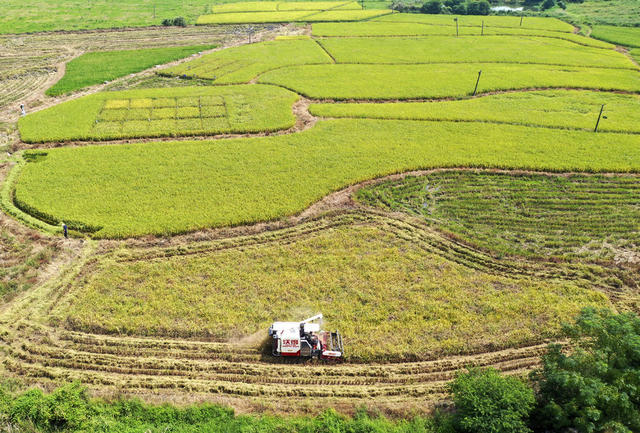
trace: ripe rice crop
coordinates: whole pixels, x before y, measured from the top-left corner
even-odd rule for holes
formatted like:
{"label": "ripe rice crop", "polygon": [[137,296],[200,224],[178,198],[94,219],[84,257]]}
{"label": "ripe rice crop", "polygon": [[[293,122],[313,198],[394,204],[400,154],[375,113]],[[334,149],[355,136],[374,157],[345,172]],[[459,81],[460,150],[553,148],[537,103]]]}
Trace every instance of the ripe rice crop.
{"label": "ripe rice crop", "polygon": [[267,23],[282,23],[299,21],[306,16],[310,15],[311,11],[280,11],[276,12],[247,12],[229,13],[205,15],[199,16],[196,22],[197,25],[224,24]]}
{"label": "ripe rice crop", "polygon": [[318,122],[314,128],[296,134],[254,138],[211,141],[146,143],[51,149],[26,153],[33,156],[22,170],[15,186],[15,202],[21,209],[55,224],[65,220],[70,228],[88,228],[94,237],[123,237],[150,234],[172,234],[216,226],[236,225],[275,219],[299,212],[329,193],[351,184],[384,175],[416,169],[453,166],[511,168],[563,171],[598,171],[617,172],[640,171],[640,135],[598,133],[482,123],[338,119]]}
{"label": "ripe rice crop", "polygon": [[425,38],[379,37],[347,38],[327,38],[319,41],[322,45],[335,59],[337,63],[408,64],[458,62],[467,63],[482,62],[538,64],[639,69],[627,57],[616,51],[583,46],[561,39],[509,36],[494,36],[457,38],[448,36],[433,36]]}
{"label": "ripe rice crop", "polygon": [[618,45],[629,47],[636,47],[640,48],[640,28],[636,27],[623,27],[600,25],[595,25],[592,30],[592,36],[599,39]]}
{"label": "ripe rice crop", "polygon": [[252,1],[248,2],[233,2],[213,5],[211,11],[216,14],[221,13],[253,12],[269,12],[278,10],[278,5],[282,2],[274,1]]}
{"label": "ripe rice crop", "polygon": [[280,85],[310,98],[321,99],[405,99],[459,97],[472,96],[479,70],[483,71],[478,88],[479,93],[495,91],[532,88],[585,88],[599,90],[617,90],[640,92],[640,74],[633,70],[540,65],[481,63],[461,64],[396,65],[346,64],[293,66],[267,72],[260,76],[258,82]]}
{"label": "ripe rice crop", "polygon": [[197,52],[212,49],[216,45],[200,45],[198,46],[176,47],[134,50],[89,52],[74,59],[66,64],[65,74],[62,79],[46,91],[46,95],[56,96],[106,81],[110,81],[117,78],[144,70],[156,65],[167,63],[190,55]]}
{"label": "ripe rice crop", "polygon": [[458,238],[498,254],[519,255],[538,257],[560,256],[615,261],[625,260],[624,256],[640,254],[640,211],[637,206],[640,195],[640,184],[637,176],[551,176],[536,174],[513,175],[478,172],[436,172],[425,176],[409,177],[395,181],[388,181],[359,190],[357,196],[362,202],[394,211],[406,212],[421,217],[430,225],[455,234]]}
{"label": "ripe rice crop", "polygon": [[299,97],[289,91],[271,86],[256,85],[222,87],[191,87],[137,90],[99,93],[72,100],[21,118],[19,124],[22,140],[26,142],[85,140],[100,140],[126,138],[257,132],[272,131],[291,127],[296,122],[290,107]]}
{"label": "ripe rice crop", "polygon": [[380,9],[376,10],[372,9],[368,10],[346,10],[340,9],[338,10],[331,10],[322,12],[305,17],[302,21],[311,22],[324,22],[322,21],[331,22],[356,21],[365,20],[380,16],[388,15],[393,13],[393,11],[386,9]]}
{"label": "ripe rice crop", "polygon": [[126,260],[102,259],[72,288],[73,300],[54,314],[63,323],[70,324],[76,330],[121,335],[203,337],[221,341],[234,341],[267,329],[274,319],[300,320],[319,311],[325,314],[325,327],[342,331],[350,359],[356,360],[422,360],[441,355],[475,352],[489,347],[493,349],[531,344],[556,335],[564,318],[575,315],[583,306],[604,306],[610,304],[605,295],[591,288],[583,288],[569,281],[499,276],[451,261],[425,249],[418,232],[397,232],[380,224],[358,224],[331,228],[280,240],[278,231],[266,242],[185,255],[159,254],[155,260]]}
{"label": "ripe rice crop", "polygon": [[295,1],[293,2],[280,2],[278,5],[278,11],[299,10],[324,11],[336,9],[345,10],[361,10],[362,8],[360,4],[356,1],[314,1],[306,2]]}
{"label": "ripe rice crop", "polygon": [[599,131],[640,132],[640,96],[600,92],[578,91],[557,91],[520,92],[485,96],[473,99],[449,101],[382,103],[345,103],[311,104],[310,113],[319,116],[333,118],[363,118],[386,119],[472,121],[496,122],[593,130],[599,115],[602,104],[606,104],[599,125]]}
{"label": "ripe rice crop", "polygon": [[265,12],[288,11],[319,11],[339,8],[342,9],[361,9],[360,3],[353,1],[297,1],[293,2],[271,1],[256,1],[252,2],[240,2],[217,4],[212,7],[213,14],[227,13],[250,12]]}
{"label": "ripe rice crop", "polygon": [[315,41],[308,39],[282,39],[237,47],[215,52],[192,61],[163,70],[162,74],[197,78],[214,79],[217,84],[228,84],[245,83],[262,73],[269,70],[292,64],[312,64],[331,63],[331,59]]}
{"label": "ripe rice crop", "polygon": [[523,28],[569,32],[574,30],[573,26],[556,18],[534,17],[524,17],[520,26],[521,19],[517,16],[475,16],[467,15],[463,16],[447,15],[415,14],[409,14],[402,13],[381,17],[376,19],[376,21],[402,22],[410,22],[448,26],[455,25],[454,18],[457,18],[459,26],[481,26],[483,22],[488,27],[504,27]]}
{"label": "ripe rice crop", "polygon": [[[362,22],[338,23],[313,23],[313,35],[321,37],[333,37],[386,36],[456,36],[456,26],[435,25],[406,22],[364,21]],[[578,44],[602,48],[614,48],[613,44],[571,33],[523,28],[499,27],[486,27],[482,29],[477,26],[459,26],[459,36],[502,35],[537,36],[564,39]]]}

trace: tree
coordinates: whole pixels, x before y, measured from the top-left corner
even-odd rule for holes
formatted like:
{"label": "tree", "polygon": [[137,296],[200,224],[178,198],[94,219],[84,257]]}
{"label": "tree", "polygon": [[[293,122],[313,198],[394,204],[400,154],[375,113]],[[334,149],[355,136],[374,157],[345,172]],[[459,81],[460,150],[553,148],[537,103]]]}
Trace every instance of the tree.
{"label": "tree", "polygon": [[439,0],[433,0],[425,3],[423,5],[421,9],[421,12],[427,14],[440,14],[442,9],[442,6]]}
{"label": "tree", "polygon": [[556,4],[555,0],[544,0],[542,4],[541,5],[541,10],[546,10],[551,8],[555,6]]}
{"label": "tree", "polygon": [[465,373],[459,374],[451,386],[456,410],[454,422],[457,431],[473,433],[524,433],[530,431],[526,424],[530,411],[534,408],[535,400],[533,390],[518,378],[501,376],[497,370],[493,369],[480,370],[472,369]]}
{"label": "tree", "polygon": [[472,1],[468,3],[467,8],[467,15],[489,15],[490,11],[490,5],[488,1],[484,0],[478,1]]}
{"label": "tree", "polygon": [[456,5],[451,8],[452,13],[458,15],[466,15],[467,13],[467,8],[465,3],[461,3],[461,4]]}
{"label": "tree", "polygon": [[607,310],[584,309],[575,324],[564,328],[574,347],[569,355],[561,345],[552,345],[543,359],[543,367],[532,375],[538,387],[538,403],[533,417],[534,425],[549,431],[565,431],[573,429],[579,432],[608,432],[623,433],[640,431],[640,318],[634,313],[615,314]]}

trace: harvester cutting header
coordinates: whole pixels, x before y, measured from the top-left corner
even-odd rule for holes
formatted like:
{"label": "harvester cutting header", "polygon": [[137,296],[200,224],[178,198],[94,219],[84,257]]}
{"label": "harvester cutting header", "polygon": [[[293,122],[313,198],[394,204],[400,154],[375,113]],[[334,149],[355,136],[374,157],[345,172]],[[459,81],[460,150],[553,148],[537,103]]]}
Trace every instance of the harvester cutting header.
{"label": "harvester cutting header", "polygon": [[277,356],[298,357],[322,359],[342,359],[343,355],[343,351],[342,338],[338,331],[332,332],[324,331],[320,329],[320,324],[311,322],[321,321],[323,317],[322,313],[299,322],[274,322],[269,329],[269,335],[272,339],[272,355]]}

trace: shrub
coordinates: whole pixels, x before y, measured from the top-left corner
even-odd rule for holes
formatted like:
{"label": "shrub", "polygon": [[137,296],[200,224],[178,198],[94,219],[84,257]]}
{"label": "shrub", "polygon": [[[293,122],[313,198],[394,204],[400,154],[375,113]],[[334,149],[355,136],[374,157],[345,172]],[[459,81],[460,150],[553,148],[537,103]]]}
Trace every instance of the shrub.
{"label": "shrub", "polygon": [[491,368],[485,370],[473,369],[465,373],[459,374],[451,386],[456,412],[454,422],[457,431],[473,433],[520,433],[529,432],[526,422],[535,402],[533,390],[518,378],[501,376],[497,370]]}
{"label": "shrub", "polygon": [[173,19],[165,19],[162,21],[162,25],[165,26],[175,26],[186,27],[187,25],[186,21],[184,17],[177,17]]}
{"label": "shrub", "polygon": [[541,9],[544,10],[550,9],[556,5],[555,0],[544,0],[544,1],[541,5]]}
{"label": "shrub", "polygon": [[559,0],[557,3],[558,7],[559,7],[564,10],[567,7],[565,3],[563,2],[565,1]]}
{"label": "shrub", "polygon": [[467,15],[489,15],[490,11],[490,5],[488,1],[484,0],[478,1],[472,1],[468,3],[467,8]]}
{"label": "shrub", "polygon": [[589,308],[582,311],[574,325],[567,326],[565,330],[575,348],[570,355],[566,355],[561,345],[552,345],[543,359],[543,368],[532,375],[538,386],[538,404],[533,418],[534,426],[549,431],[561,431],[598,432],[602,431],[625,432],[640,431],[640,389],[637,385],[640,374],[640,317],[633,313],[614,314],[610,311]]}
{"label": "shrub", "polygon": [[421,8],[421,12],[425,14],[440,14],[442,10],[442,4],[437,0],[432,0],[432,1],[425,2]]}
{"label": "shrub", "polygon": [[412,1],[404,0],[394,0],[391,4],[390,9],[403,13],[412,12],[418,11],[420,9],[420,5]]}
{"label": "shrub", "polygon": [[451,9],[451,10],[453,14],[462,15],[466,15],[467,13],[467,7],[465,3],[460,3],[460,4],[452,6]]}

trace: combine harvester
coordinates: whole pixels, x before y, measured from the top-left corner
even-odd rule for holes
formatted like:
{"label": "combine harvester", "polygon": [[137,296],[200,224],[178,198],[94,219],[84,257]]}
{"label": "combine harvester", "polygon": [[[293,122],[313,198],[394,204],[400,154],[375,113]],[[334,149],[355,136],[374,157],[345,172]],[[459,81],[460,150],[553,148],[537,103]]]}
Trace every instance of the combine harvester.
{"label": "combine harvester", "polygon": [[343,351],[342,338],[338,331],[330,332],[320,330],[320,324],[311,322],[323,319],[322,313],[299,322],[274,322],[269,329],[269,335],[272,340],[272,355],[277,356],[320,359],[329,360],[339,360],[343,358]]}

